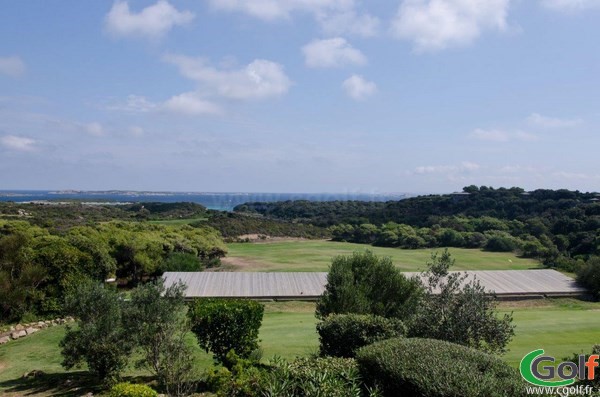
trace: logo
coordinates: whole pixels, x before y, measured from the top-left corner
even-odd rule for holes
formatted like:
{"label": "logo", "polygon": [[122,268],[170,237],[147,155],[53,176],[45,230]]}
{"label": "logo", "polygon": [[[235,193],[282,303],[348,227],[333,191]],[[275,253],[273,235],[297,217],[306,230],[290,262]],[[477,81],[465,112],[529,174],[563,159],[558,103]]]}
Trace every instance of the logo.
{"label": "logo", "polygon": [[584,355],[579,355],[577,363],[569,361],[562,362],[556,366],[556,361],[554,357],[550,356],[545,356],[543,348],[531,352],[524,356],[520,363],[520,372],[522,377],[528,382],[536,386],[553,387],[562,387],[572,385],[577,379],[582,380],[593,380],[596,374],[595,370],[599,365],[600,355],[595,354],[588,357]]}

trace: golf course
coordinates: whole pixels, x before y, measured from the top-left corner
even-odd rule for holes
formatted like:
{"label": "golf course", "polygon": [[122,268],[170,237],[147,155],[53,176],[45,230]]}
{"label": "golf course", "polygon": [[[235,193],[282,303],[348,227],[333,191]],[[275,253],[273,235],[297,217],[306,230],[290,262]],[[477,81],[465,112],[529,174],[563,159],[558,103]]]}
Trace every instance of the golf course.
{"label": "golf course", "polygon": [[[333,257],[340,255],[349,255],[356,251],[372,250],[377,256],[388,256],[401,271],[422,271],[426,269],[426,264],[432,253],[444,249],[416,249],[412,250],[395,248],[376,247],[360,244],[319,240],[292,240],[288,241],[259,242],[255,243],[231,243],[227,245],[228,251],[227,257],[222,260],[227,270],[232,271],[312,272],[320,272],[327,271]],[[522,270],[540,267],[536,260],[516,257],[515,253],[488,252],[477,249],[450,248],[449,251],[456,262],[453,270]]]}
{"label": "golf course", "polygon": [[[543,348],[547,354],[560,358],[569,356],[576,352],[589,352],[594,344],[598,343],[597,332],[600,326],[600,303],[587,302],[571,298],[500,302],[499,314],[512,313],[514,317],[515,334],[503,359],[512,366],[517,367],[522,357],[531,350]],[[0,396],[16,397],[26,394],[42,396],[80,396],[80,390],[89,390],[84,368],[67,371],[62,367],[59,343],[65,332],[64,326],[56,326],[19,340],[0,346]],[[429,249],[411,250],[371,247],[357,244],[304,240],[285,240],[281,241],[254,243],[233,243],[228,245],[228,255],[224,262],[224,271],[327,271],[332,257],[370,249],[378,255],[391,257],[394,264],[404,271],[423,271],[434,250]],[[265,310],[259,337],[264,362],[276,356],[288,359],[317,353],[319,343],[316,331],[315,302],[264,302]],[[520,258],[510,253],[493,253],[470,249],[449,249],[456,262],[454,270],[501,270],[538,268],[538,263],[533,260]],[[187,338],[195,350],[200,372],[212,366],[212,357],[199,348],[194,337],[191,333]],[[131,365],[125,373],[126,378],[144,377],[150,374]],[[23,374],[33,374],[35,378],[23,378]]]}

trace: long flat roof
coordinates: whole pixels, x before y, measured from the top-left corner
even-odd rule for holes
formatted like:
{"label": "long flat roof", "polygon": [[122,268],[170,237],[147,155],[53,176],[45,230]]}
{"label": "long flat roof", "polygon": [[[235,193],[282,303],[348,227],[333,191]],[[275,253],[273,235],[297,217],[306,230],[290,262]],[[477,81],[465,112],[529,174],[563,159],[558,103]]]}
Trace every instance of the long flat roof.
{"label": "long flat roof", "polygon": [[[288,300],[299,299],[316,299],[324,292],[327,281],[327,273],[323,272],[166,272],[163,276],[167,287],[181,280],[187,287],[185,292],[186,298],[218,297],[229,298],[272,299],[284,299]],[[579,287],[573,279],[554,270],[546,269],[534,270],[474,271],[461,272],[467,274],[469,279],[476,277],[485,289],[501,297],[563,296],[573,296],[585,294],[585,289]],[[421,273],[405,272],[406,277],[419,276]]]}

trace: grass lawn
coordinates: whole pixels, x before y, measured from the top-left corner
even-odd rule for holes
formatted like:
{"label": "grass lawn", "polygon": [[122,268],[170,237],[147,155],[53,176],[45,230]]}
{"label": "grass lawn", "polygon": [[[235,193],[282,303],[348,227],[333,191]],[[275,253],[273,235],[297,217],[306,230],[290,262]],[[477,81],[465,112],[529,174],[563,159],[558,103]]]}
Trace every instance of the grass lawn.
{"label": "grass lawn", "polygon": [[[549,354],[561,359],[575,352],[590,352],[593,344],[600,343],[600,303],[583,302],[573,299],[557,299],[514,302],[502,302],[499,308],[502,312],[513,312],[516,326],[516,336],[509,346],[510,351],[503,358],[515,368],[525,354],[535,349],[542,348]],[[93,389],[88,386],[94,383],[82,371],[66,373],[60,365],[61,358],[58,344],[64,333],[64,327],[54,327],[18,341],[11,342],[0,347],[0,396],[80,396]],[[318,338],[315,330],[314,303],[300,302],[272,302],[265,304],[265,313],[260,333],[261,345],[264,352],[263,357],[266,361],[276,355],[288,359],[313,353],[318,350]],[[212,358],[197,347],[198,366],[202,369],[212,366]],[[23,374],[34,370],[41,370],[48,374],[38,379],[30,380],[20,379]],[[130,368],[125,375],[129,377],[147,377],[146,372]],[[196,343],[192,336],[189,343]]]}
{"label": "grass lawn", "polygon": [[[369,249],[378,255],[391,257],[393,262],[403,271],[418,271],[425,270],[427,261],[436,249],[422,249],[412,250],[394,248],[372,247],[367,245],[317,240],[299,240],[295,241],[283,241],[252,243],[234,243],[228,244],[228,255],[223,261],[228,270],[243,271],[327,271],[333,257],[337,255],[348,255],[355,251],[362,251]],[[520,258],[511,253],[499,253],[487,252],[476,249],[467,249],[451,248],[450,252],[457,263],[453,270],[519,270],[540,267],[536,260]],[[437,249],[440,253],[443,249]]]}
{"label": "grass lawn", "polygon": [[516,368],[525,354],[536,349],[543,348],[546,354],[559,359],[571,357],[573,353],[590,353],[593,345],[600,343],[600,303],[583,302],[575,299],[557,299],[555,300],[545,300],[516,303],[503,303],[500,308],[508,312],[512,311],[516,326],[515,337],[509,346],[510,350],[503,358]]}
{"label": "grass lawn", "polygon": [[[60,365],[62,359],[58,345],[64,334],[64,326],[57,326],[39,332],[31,336],[0,346],[0,397],[41,396],[80,396],[90,391],[94,391],[94,380],[89,378],[81,368],[66,372]],[[275,356],[291,359],[317,351],[318,341],[315,329],[314,303],[298,302],[265,303],[265,314],[259,336],[264,353],[263,358],[267,360]],[[195,353],[200,371],[209,368],[213,363],[212,356],[201,350],[197,344],[194,336],[190,335],[189,343],[196,346]],[[136,369],[132,364],[123,376],[128,378],[150,376],[147,371]],[[35,370],[43,371],[46,375],[33,379],[22,379],[23,375]]]}

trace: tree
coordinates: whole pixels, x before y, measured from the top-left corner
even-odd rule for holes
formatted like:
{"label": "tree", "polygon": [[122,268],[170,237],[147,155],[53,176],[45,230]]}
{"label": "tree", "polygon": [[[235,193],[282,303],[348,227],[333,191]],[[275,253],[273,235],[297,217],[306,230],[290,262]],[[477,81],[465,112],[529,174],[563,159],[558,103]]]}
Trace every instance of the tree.
{"label": "tree", "polygon": [[186,336],[189,335],[190,326],[186,315],[187,307],[184,301],[184,293],[186,285],[179,283],[166,288],[160,279],[155,283],[149,283],[139,286],[132,291],[130,300],[126,305],[124,310],[123,321],[127,334],[131,335],[137,349],[141,350],[142,358],[136,365],[148,369],[157,376],[160,384],[166,389],[169,396],[183,396],[189,394],[194,384],[194,358],[192,350],[186,342]]}
{"label": "tree", "polygon": [[0,238],[0,321],[18,321],[24,313],[32,309],[33,305],[40,300],[41,294],[38,289],[48,276],[46,269],[30,260],[34,254],[31,245],[31,237],[24,233],[18,232]]}
{"label": "tree", "polygon": [[585,287],[589,289],[592,294],[598,299],[600,299],[600,257],[592,257],[578,270],[577,275],[577,279],[578,283]]}
{"label": "tree", "polygon": [[248,300],[201,299],[191,307],[189,314],[192,322],[192,330],[198,339],[200,346],[208,352],[212,352],[216,361],[225,364],[227,355],[232,349],[238,357],[249,358],[252,352],[258,349],[258,335],[264,312],[264,306],[257,302]]}
{"label": "tree", "polygon": [[66,297],[65,312],[77,318],[77,328],[67,327],[65,336],[60,343],[61,353],[64,359],[62,365],[68,369],[85,362],[91,372],[98,376],[104,383],[110,384],[118,380],[120,373],[126,366],[133,346],[132,342],[122,324],[122,312],[121,299],[115,291],[98,283],[88,282],[81,284],[79,289]]}
{"label": "tree", "polygon": [[449,269],[455,262],[446,249],[441,255],[434,253],[428,265],[430,269],[423,274],[427,293],[420,304],[416,315],[409,326],[409,336],[416,337],[438,339],[471,347],[493,353],[503,353],[514,334],[514,327],[512,323],[512,314],[506,314],[499,318],[496,311],[496,300],[482,287],[477,279],[467,279],[467,275],[457,272],[450,273]]}
{"label": "tree", "polygon": [[407,279],[392,263],[389,257],[379,258],[368,250],[364,252],[356,252],[351,256],[338,256],[333,259],[327,278],[327,284],[324,292],[317,304],[316,314],[318,318],[323,319],[329,314],[334,313],[342,314],[347,313],[368,314],[405,319],[415,312],[422,290],[420,284],[417,280]]}

